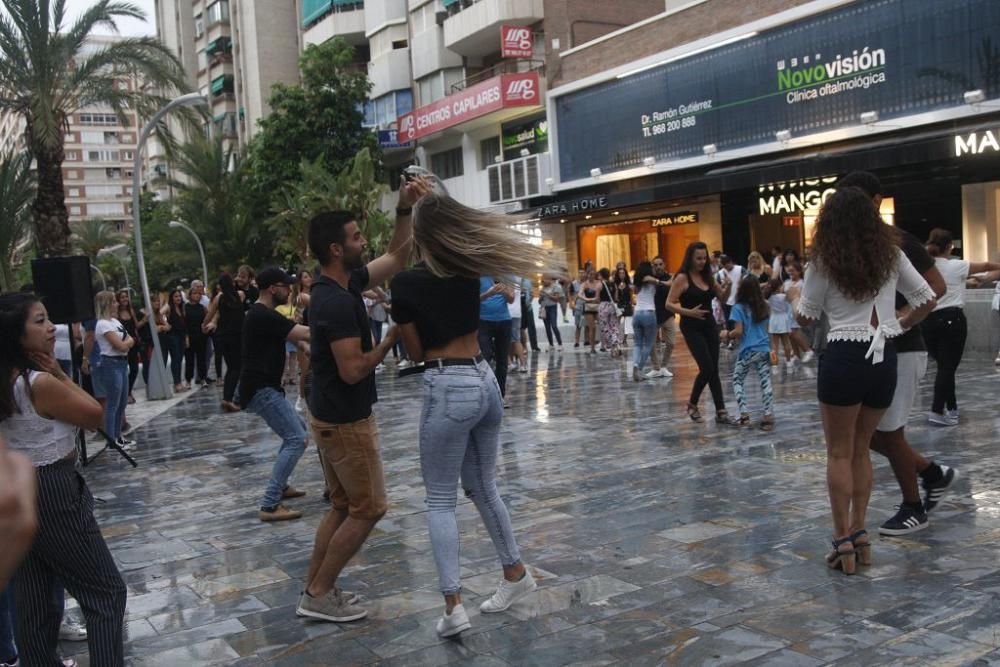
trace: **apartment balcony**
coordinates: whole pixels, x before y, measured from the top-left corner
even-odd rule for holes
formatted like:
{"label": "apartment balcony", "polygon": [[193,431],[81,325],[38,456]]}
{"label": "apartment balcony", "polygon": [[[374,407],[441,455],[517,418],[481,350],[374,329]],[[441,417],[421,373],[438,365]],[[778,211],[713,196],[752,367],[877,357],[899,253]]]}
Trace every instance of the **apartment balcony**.
{"label": "apartment balcony", "polygon": [[376,0],[365,4],[364,8],[366,33],[370,35],[389,22],[401,19],[405,21],[407,17],[407,5],[406,0]]}
{"label": "apartment balcony", "polygon": [[336,37],[342,37],[351,45],[367,44],[365,33],[365,18],[364,3],[354,0],[303,0],[302,11],[303,40],[305,45],[320,44]]}
{"label": "apartment balcony", "polygon": [[409,89],[411,85],[410,62],[410,50],[406,48],[392,50],[382,56],[371,61],[368,65],[368,77],[372,84],[372,88],[369,94],[369,99],[375,99],[396,90]]}
{"label": "apartment balcony", "polygon": [[461,55],[445,48],[442,28],[435,25],[428,29],[412,34],[410,42],[410,49],[412,56],[412,73],[414,79],[419,79],[443,69],[463,67],[463,59]]}
{"label": "apartment balcony", "polygon": [[467,57],[480,57],[499,51],[500,33],[500,25],[530,25],[544,19],[543,0],[443,0],[443,4],[450,15],[444,21],[444,44],[446,48]]}

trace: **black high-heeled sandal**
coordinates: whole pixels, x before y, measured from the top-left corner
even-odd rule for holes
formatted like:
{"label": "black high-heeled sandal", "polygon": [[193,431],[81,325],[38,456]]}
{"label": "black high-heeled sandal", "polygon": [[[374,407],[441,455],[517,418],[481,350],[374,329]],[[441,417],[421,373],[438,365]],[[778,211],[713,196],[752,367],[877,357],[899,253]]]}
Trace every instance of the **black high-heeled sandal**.
{"label": "black high-heeled sandal", "polygon": [[704,421],[698,408],[698,406],[690,403],[688,403],[686,408],[687,414],[694,422],[700,423]]}
{"label": "black high-heeled sandal", "polygon": [[[856,554],[853,542],[850,536],[837,540],[832,540],[833,550],[826,557],[826,561],[829,567],[833,569],[841,569],[845,574],[850,575],[855,574],[856,566]],[[847,549],[841,549],[845,546],[850,547]]]}
{"label": "black high-heeled sandal", "polygon": [[[856,559],[858,564],[866,566],[872,565],[871,544],[867,531],[864,528],[853,533],[850,537],[851,542],[853,543],[856,554]],[[864,542],[858,542],[863,538]]]}

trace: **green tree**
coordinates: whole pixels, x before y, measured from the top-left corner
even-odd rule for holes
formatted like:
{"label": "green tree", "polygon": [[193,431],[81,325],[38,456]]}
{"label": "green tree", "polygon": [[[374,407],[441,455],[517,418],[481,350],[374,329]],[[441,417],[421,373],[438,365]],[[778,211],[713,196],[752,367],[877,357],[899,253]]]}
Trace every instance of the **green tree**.
{"label": "green tree", "polygon": [[316,213],[326,210],[349,210],[361,215],[360,225],[372,252],[381,252],[387,247],[392,231],[392,222],[379,208],[380,199],[389,188],[375,179],[376,165],[368,148],[364,148],[335,176],[322,162],[322,158],[301,162],[298,177],[286,185],[275,208],[277,214],[268,222],[277,240],[276,248],[288,264],[308,261],[307,228],[308,222]]}
{"label": "green tree", "polygon": [[30,235],[30,204],[34,194],[34,182],[30,169],[30,159],[26,154],[16,155],[7,154],[0,158],[0,292],[16,288],[16,269],[19,263],[19,257],[29,245]]}
{"label": "green tree", "polygon": [[71,238],[74,248],[80,253],[88,256],[92,263],[96,263],[98,253],[101,249],[121,243],[125,240],[124,236],[116,232],[108,222],[100,219],[86,219],[72,225],[73,234]]}
{"label": "green tree", "polygon": [[[93,49],[87,42],[97,28],[117,30],[116,21],[125,18],[145,19],[144,11],[132,3],[113,0],[97,0],[71,24],[67,23],[66,0],[1,0],[6,13],[0,13],[0,111],[14,112],[24,118],[27,149],[36,163],[38,187],[32,207],[36,242],[41,256],[66,254],[70,248],[70,234],[61,167],[64,159],[64,132],[70,115],[82,108],[93,105],[105,105],[124,118],[126,111],[135,110],[142,117],[148,116],[167,100],[147,90],[173,91],[185,88],[183,70],[169,50],[152,37],[128,38]],[[136,89],[117,85],[124,76],[144,83]]]}
{"label": "green tree", "polygon": [[377,141],[373,133],[363,127],[362,109],[371,86],[366,74],[356,66],[354,48],[338,38],[322,44],[308,46],[300,58],[301,83],[294,85],[275,84],[269,99],[271,113],[262,121],[248,152],[248,182],[252,205],[256,215],[265,217],[275,204],[283,209],[286,203],[283,194],[285,187],[300,177],[302,161],[317,162],[331,174],[338,174],[362,148],[368,148],[373,156],[378,154]]}
{"label": "green tree", "polygon": [[[175,212],[179,219],[192,227],[202,240],[210,270],[247,263],[256,264],[271,257],[270,239],[262,219],[251,214],[248,202],[246,171],[232,147],[225,146],[220,132],[209,138],[199,132],[189,136],[187,141],[177,147],[172,159],[175,173],[181,176],[168,182],[178,193],[175,202]],[[174,230],[177,245],[187,249],[192,242],[183,231]]]}

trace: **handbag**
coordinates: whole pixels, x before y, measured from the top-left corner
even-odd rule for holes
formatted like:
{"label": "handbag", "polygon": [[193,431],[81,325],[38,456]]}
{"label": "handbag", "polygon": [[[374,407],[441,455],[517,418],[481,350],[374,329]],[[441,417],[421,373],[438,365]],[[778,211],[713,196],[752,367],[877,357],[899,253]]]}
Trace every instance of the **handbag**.
{"label": "handbag", "polygon": [[539,311],[539,319],[544,320],[545,320],[547,316],[546,313],[546,307],[542,306],[540,306]]}
{"label": "handbag", "polygon": [[623,312],[622,308],[617,305],[614,301],[613,297],[609,290],[606,282],[603,283],[604,292],[608,295],[610,302],[614,305],[615,309],[616,317],[620,318],[623,316]]}
{"label": "handbag", "polygon": [[584,313],[591,313],[591,314],[599,312],[599,303],[589,302],[584,302]]}

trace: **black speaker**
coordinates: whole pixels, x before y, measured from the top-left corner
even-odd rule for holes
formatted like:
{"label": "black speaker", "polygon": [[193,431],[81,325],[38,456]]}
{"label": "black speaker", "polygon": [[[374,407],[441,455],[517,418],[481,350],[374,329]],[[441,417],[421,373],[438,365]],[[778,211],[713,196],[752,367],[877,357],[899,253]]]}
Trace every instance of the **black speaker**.
{"label": "black speaker", "polygon": [[66,324],[95,318],[94,294],[90,272],[90,259],[85,256],[74,256],[36,259],[31,262],[33,284],[36,294],[40,297],[48,312],[50,320],[55,323]]}

